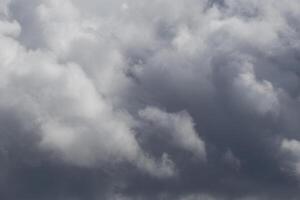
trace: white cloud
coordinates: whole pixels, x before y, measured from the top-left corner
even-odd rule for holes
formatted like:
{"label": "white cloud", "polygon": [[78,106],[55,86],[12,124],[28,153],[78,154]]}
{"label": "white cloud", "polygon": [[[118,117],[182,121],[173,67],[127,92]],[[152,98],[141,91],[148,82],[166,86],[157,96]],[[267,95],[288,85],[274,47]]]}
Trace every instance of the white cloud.
{"label": "white cloud", "polygon": [[252,109],[261,114],[271,113],[277,115],[280,110],[280,105],[276,90],[273,87],[272,83],[266,80],[260,81],[257,80],[253,70],[253,66],[249,63],[247,63],[243,67],[241,65],[242,71],[235,79],[233,83],[233,87],[237,96],[237,98],[241,99],[244,104],[244,107],[251,110]]}
{"label": "white cloud", "polygon": [[283,152],[287,152],[293,156],[294,156],[295,159],[292,161],[292,165],[296,173],[296,174],[300,175],[300,142],[297,140],[291,139],[293,140],[284,139],[281,144],[281,149]]}
{"label": "white cloud", "polygon": [[[148,107],[143,110],[139,111],[140,117],[149,122],[154,126],[160,128],[167,130],[168,137],[171,142],[175,145],[181,148],[191,152],[200,158],[205,159],[206,155],[205,144],[198,135],[194,127],[194,123],[192,117],[188,113],[184,111],[176,113],[168,113],[159,109],[155,107]],[[156,133],[159,134],[161,133]]]}

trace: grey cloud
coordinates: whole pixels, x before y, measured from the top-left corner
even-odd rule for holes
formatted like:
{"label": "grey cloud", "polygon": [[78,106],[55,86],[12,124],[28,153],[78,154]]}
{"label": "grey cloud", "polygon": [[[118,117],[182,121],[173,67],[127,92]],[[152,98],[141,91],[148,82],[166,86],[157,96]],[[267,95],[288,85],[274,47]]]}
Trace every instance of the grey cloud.
{"label": "grey cloud", "polygon": [[219,200],[236,199],[297,199],[299,195],[299,122],[299,53],[300,11],[297,0],[280,1],[234,0],[192,0],[188,1],[170,0],[145,1],[119,0],[82,1],[76,0],[59,1],[55,0],[1,0],[0,5],[0,72],[0,156],[4,163],[0,168],[0,197],[7,199],[160,199],[215,199]]}
{"label": "grey cloud", "polygon": [[[2,62],[3,82],[1,89],[4,95],[1,101],[3,107],[12,106],[16,112],[27,112],[31,119],[24,118],[25,121],[38,127],[42,138],[39,146],[56,151],[61,154],[63,159],[72,162],[81,166],[90,166],[102,161],[107,162],[116,162],[124,160],[131,162],[137,162],[137,167],[148,169],[150,173],[165,175],[159,171],[164,170],[166,165],[156,167],[156,161],[151,160],[150,156],[144,155],[137,142],[134,137],[132,126],[131,117],[124,112],[120,111],[114,111],[112,105],[99,94],[91,81],[81,67],[73,63],[58,64],[55,54],[46,52],[42,50],[28,51],[15,40],[12,38],[3,37],[3,47],[12,45],[8,56],[4,51],[2,57],[8,61]],[[18,97],[13,99],[14,95]]]}

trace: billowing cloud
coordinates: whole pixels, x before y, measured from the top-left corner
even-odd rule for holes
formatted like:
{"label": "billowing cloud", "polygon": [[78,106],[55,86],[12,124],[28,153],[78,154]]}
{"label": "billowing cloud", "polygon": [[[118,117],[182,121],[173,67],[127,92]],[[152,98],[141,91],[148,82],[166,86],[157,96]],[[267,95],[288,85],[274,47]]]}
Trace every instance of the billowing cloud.
{"label": "billowing cloud", "polygon": [[205,145],[203,141],[199,137],[197,133],[194,128],[194,123],[192,119],[189,114],[183,111],[178,113],[167,113],[156,108],[148,107],[138,113],[146,121],[150,122],[150,126],[157,126],[159,131],[161,129],[166,131],[167,135],[166,139],[170,141],[174,145],[182,148],[193,153],[198,157],[205,159],[206,154],[205,151]]}
{"label": "billowing cloud", "polygon": [[[19,27],[15,21],[11,23],[7,21],[3,25],[3,33],[1,45],[9,50],[1,53],[3,60],[1,67],[3,79],[2,77],[1,93],[4,94],[1,100],[1,107],[6,110],[9,105],[17,116],[21,111],[23,121],[37,127],[41,138],[40,146],[54,151],[61,155],[63,159],[80,166],[92,166],[104,163],[118,162],[123,160],[135,163],[137,166],[155,174],[164,176],[164,171],[169,175],[172,171],[172,166],[168,166],[164,157],[161,165],[144,153],[135,139],[133,127],[133,120],[125,111],[119,110],[114,110],[113,105],[98,92],[92,81],[81,67],[75,63],[67,62],[59,63],[58,58],[55,53],[44,50],[28,50],[15,39],[18,35]],[[65,39],[61,39],[68,44],[71,43]],[[7,36],[12,34],[14,38]],[[56,34],[52,33],[55,39]],[[61,17],[59,12],[57,17]],[[70,14],[65,16],[72,17]]]}
{"label": "billowing cloud", "polygon": [[299,75],[300,29],[300,9],[298,0],[279,1],[273,0],[262,1],[254,0],[157,0],[153,1],[113,0],[64,0],[0,0],[0,159],[4,162],[0,167],[0,199],[40,199],[45,200],[76,199],[142,199],[198,199],[202,200],[253,199],[263,200],[274,199],[297,199],[299,195],[299,155],[300,79]]}

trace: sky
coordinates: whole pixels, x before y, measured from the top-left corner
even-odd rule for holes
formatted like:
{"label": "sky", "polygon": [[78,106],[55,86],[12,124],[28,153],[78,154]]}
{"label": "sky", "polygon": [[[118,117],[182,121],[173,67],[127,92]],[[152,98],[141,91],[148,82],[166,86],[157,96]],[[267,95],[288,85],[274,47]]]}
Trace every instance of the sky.
{"label": "sky", "polygon": [[298,200],[300,195],[300,6],[298,0],[278,1],[274,0],[100,0],[0,0],[0,199],[15,200],[283,200]]}

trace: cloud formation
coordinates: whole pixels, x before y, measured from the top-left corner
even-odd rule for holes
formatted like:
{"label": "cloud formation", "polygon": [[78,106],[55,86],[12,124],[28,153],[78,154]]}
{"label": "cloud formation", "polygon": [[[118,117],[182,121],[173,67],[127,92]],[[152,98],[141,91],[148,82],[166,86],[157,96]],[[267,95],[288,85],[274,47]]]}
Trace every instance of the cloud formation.
{"label": "cloud formation", "polygon": [[167,113],[156,108],[148,107],[143,110],[139,111],[140,117],[149,122],[152,127],[150,128],[157,127],[158,129],[158,134],[164,131],[167,133],[166,138],[168,140],[175,146],[176,146],[191,152],[200,158],[205,159],[205,145],[203,141],[199,137],[197,132],[195,131],[193,122],[190,115],[186,112],[172,113]]}
{"label": "cloud formation", "polygon": [[0,0],[0,121],[0,159],[4,161],[0,168],[0,198],[7,199],[77,200],[86,199],[132,199],[225,200],[229,199],[244,200],[295,199],[299,197],[300,160],[299,155],[300,79],[299,75],[300,53],[300,8],[297,0],[280,1],[272,0],[263,1],[251,0],[157,0],[153,1],[113,0],[86,0],[30,0],[25,2],[20,0]]}

